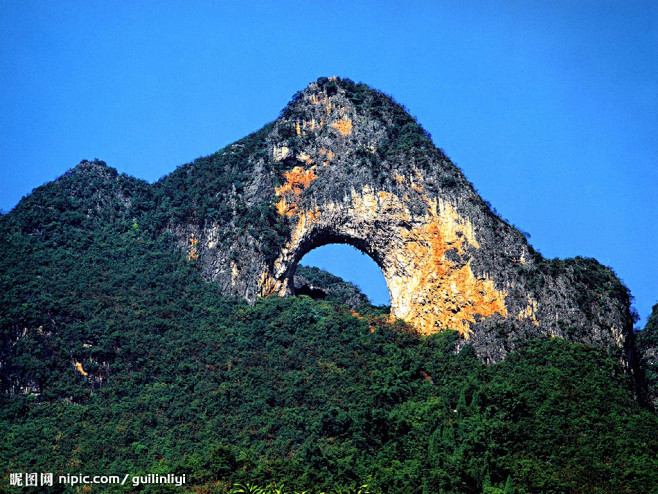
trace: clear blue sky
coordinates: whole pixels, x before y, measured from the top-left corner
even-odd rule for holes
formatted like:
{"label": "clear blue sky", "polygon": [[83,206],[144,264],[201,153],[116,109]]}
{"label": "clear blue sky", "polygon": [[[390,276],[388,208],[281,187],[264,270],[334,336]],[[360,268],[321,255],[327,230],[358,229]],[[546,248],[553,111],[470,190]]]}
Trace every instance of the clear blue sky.
{"label": "clear blue sky", "polygon": [[[591,256],[614,268],[635,296],[644,323],[658,296],[658,6],[655,1],[406,1],[302,1],[298,2],[158,1],[60,1],[0,2],[0,208],[7,211],[34,188],[60,175],[83,159],[101,158],[120,171],[153,182],[177,166],[213,152],[274,119],[293,94],[320,76],[337,75],[366,83],[389,94],[407,106],[482,194],[503,216],[532,235],[532,243],[547,257]],[[357,281],[369,293],[371,281]]]}

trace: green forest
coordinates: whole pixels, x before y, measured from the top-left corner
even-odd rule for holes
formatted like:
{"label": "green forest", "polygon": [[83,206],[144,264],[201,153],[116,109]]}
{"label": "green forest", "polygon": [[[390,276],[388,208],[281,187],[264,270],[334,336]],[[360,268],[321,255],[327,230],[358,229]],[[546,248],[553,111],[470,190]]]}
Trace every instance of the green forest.
{"label": "green forest", "polygon": [[[619,358],[597,347],[549,338],[529,341],[497,365],[483,365],[468,344],[455,351],[456,332],[448,331],[424,337],[402,323],[388,321],[388,308],[363,305],[352,313],[336,295],[320,301],[306,296],[261,299],[254,305],[221,296],[217,286],[202,280],[194,260],[178,249],[161,225],[164,218],[143,205],[152,198],[145,183],[122,175],[100,163],[84,163],[58,180],[36,190],[0,221],[0,358],[1,369],[0,420],[0,489],[10,492],[385,493],[633,493],[658,492],[658,418],[651,408],[636,401]],[[55,475],[186,475],[186,485],[88,485],[29,488],[9,487],[11,472],[51,472]],[[335,277],[308,270],[315,283],[337,283]]]}

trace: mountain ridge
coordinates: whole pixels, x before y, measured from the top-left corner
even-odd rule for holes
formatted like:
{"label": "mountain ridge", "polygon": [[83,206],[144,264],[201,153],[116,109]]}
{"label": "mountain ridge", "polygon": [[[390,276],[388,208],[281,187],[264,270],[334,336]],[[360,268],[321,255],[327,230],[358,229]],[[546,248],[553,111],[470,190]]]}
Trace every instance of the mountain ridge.
{"label": "mountain ridge", "polygon": [[[99,161],[85,162],[35,191],[0,220],[0,415],[2,486],[17,472],[50,471],[56,474],[187,474],[189,491],[239,492],[237,482],[314,492],[355,491],[365,482],[372,493],[445,492],[650,492],[657,479],[658,417],[642,400],[638,376],[622,353],[633,337],[609,330],[609,321],[631,319],[626,290],[609,269],[590,259],[544,260],[519,232],[499,220],[461,174],[412,122],[400,145],[389,146],[396,130],[372,125],[392,138],[378,153],[351,148],[349,139],[367,139],[369,119],[333,108],[336,118],[313,130],[313,112],[327,115],[326,104],[310,102],[314,91],[359,102],[391,119],[397,107],[368,106],[375,93],[346,80],[325,80],[294,102],[293,110],[311,112],[275,122],[212,155],[182,166],[153,185],[121,174]],[[484,288],[472,298],[503,292],[507,318],[498,312],[465,321],[467,332],[436,325],[433,332],[388,316],[359,296],[359,291],[329,274],[296,266],[303,251],[330,239],[355,243],[390,270],[389,246],[399,248],[401,263],[409,246],[437,262],[429,267],[448,279],[462,272],[455,289],[474,283]],[[576,324],[551,337],[552,324],[544,316],[549,305]],[[290,293],[260,293],[263,266]],[[497,267],[507,251],[515,260],[524,252],[526,264]],[[522,288],[532,295],[549,294],[534,311]],[[166,486],[147,486],[144,491],[169,492]],[[516,293],[503,282],[520,278]],[[233,286],[231,262],[241,265]],[[226,260],[228,276],[214,272]],[[436,159],[437,176],[427,158]],[[652,332],[642,344],[653,345]],[[490,250],[500,240],[499,253]]]}
{"label": "mountain ridge", "polygon": [[[523,234],[495,214],[444,152],[434,146],[426,131],[392,99],[364,85],[337,78],[321,78],[296,94],[277,120],[244,139],[169,175],[163,182],[180,194],[175,207],[187,209],[182,222],[173,217],[167,226],[181,247],[190,253],[192,242],[204,278],[217,282],[224,293],[253,301],[259,296],[292,294],[295,264],[311,249],[330,242],[349,243],[370,256],[382,268],[391,296],[392,316],[404,319],[428,334],[448,326],[459,331],[485,360],[497,361],[514,347],[514,339],[521,333],[538,334],[537,327],[552,335],[624,350],[627,363],[632,366],[632,318],[627,291],[611,271],[592,260],[548,261],[532,249]],[[197,194],[199,185],[206,193]]]}
{"label": "mountain ridge", "polygon": [[[122,221],[147,222],[141,226],[171,232],[178,246],[196,263],[203,277],[218,284],[223,294],[244,298],[253,303],[258,296],[293,294],[296,264],[307,251],[330,242],[349,243],[372,257],[384,273],[391,296],[391,316],[401,318],[427,334],[450,327],[459,331],[484,361],[499,361],[522,339],[546,334],[620,350],[630,372],[635,366],[629,292],[610,270],[592,259],[546,260],[531,247],[524,234],[500,218],[408,112],[391,98],[367,86],[338,78],[321,78],[293,96],[276,121],[213,154],[182,166],[150,185],[136,179],[134,183],[101,162],[82,162],[54,183],[88,174],[106,176],[114,202],[105,214],[118,215]],[[28,206],[38,212],[40,206],[28,197]],[[105,207],[97,201],[95,212],[101,214]]]}

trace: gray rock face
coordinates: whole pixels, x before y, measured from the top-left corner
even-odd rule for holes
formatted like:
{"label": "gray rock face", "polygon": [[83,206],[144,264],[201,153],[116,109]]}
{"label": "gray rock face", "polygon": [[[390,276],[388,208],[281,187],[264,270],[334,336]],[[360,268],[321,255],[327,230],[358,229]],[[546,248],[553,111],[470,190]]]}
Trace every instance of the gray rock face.
{"label": "gray rock face", "polygon": [[495,215],[460,172],[407,112],[385,95],[348,80],[321,78],[296,95],[275,123],[214,155],[181,168],[154,186],[161,207],[179,208],[181,213],[168,219],[168,227],[190,259],[198,262],[204,278],[217,282],[226,295],[247,298],[294,295],[297,262],[310,250],[329,243],[349,243],[370,256],[382,269],[391,297],[391,317],[403,319],[426,335],[449,328],[457,330],[485,361],[494,362],[503,358],[520,340],[542,334],[622,350],[628,363],[632,358],[632,322],[627,291],[611,270],[590,259],[545,260],[531,248],[523,234]]}

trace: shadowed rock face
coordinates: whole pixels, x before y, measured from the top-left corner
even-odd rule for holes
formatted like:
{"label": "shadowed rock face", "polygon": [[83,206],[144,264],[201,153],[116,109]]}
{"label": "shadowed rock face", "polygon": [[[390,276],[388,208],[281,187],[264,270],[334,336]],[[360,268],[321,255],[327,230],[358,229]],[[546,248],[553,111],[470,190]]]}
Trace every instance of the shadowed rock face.
{"label": "shadowed rock face", "polygon": [[[425,334],[453,328],[487,361],[499,361],[521,339],[540,334],[568,338],[607,347],[623,348],[630,356],[632,324],[627,291],[610,270],[590,259],[546,261],[529,246],[524,235],[494,214],[461,173],[433,143],[412,117],[385,95],[350,81],[322,78],[294,97],[277,121],[201,163],[187,165],[164,180],[180,180],[183,198],[186,185],[204,184],[209,192],[194,214],[183,221],[172,220],[169,227],[191,259],[197,259],[205,277],[218,283],[225,294],[253,300],[257,297],[294,295],[293,279],[298,261],[310,250],[329,243],[348,243],[369,255],[382,269],[390,294],[392,317],[403,319]],[[224,208],[224,214],[212,216],[197,211]],[[244,172],[239,181],[227,185],[239,171]]]}

